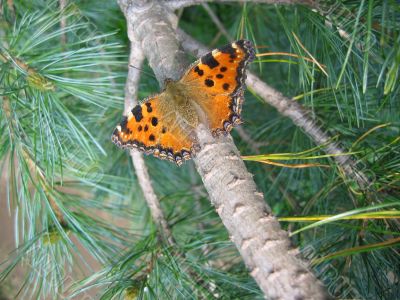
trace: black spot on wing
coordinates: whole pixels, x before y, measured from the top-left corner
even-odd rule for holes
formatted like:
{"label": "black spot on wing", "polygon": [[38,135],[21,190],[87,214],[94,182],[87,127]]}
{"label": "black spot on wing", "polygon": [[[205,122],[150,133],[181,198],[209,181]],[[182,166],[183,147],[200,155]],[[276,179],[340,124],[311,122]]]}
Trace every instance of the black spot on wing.
{"label": "black spot on wing", "polygon": [[204,71],[202,70],[197,66],[194,68],[194,72],[195,72],[200,76],[204,75]]}
{"label": "black spot on wing", "polygon": [[206,65],[210,68],[212,69],[218,66],[219,64],[219,62],[213,57],[212,53],[209,53],[207,54],[201,58],[201,62]]}
{"label": "black spot on wing", "polygon": [[146,102],[145,104],[147,108],[147,112],[149,113],[153,111],[152,110],[151,103],[150,102]]}
{"label": "black spot on wing", "polygon": [[126,116],[124,116],[120,124],[121,128],[121,131],[125,133],[130,134],[133,132],[127,127],[128,119]]}
{"label": "black spot on wing", "polygon": [[205,85],[209,87],[215,86],[214,85],[214,81],[210,79],[206,79],[205,81]]}
{"label": "black spot on wing", "polygon": [[224,83],[223,86],[223,87],[224,90],[228,90],[229,88],[229,84],[228,83]]}
{"label": "black spot on wing", "polygon": [[223,72],[227,71],[227,68],[224,66],[220,68],[220,71]]}
{"label": "black spot on wing", "polygon": [[149,139],[150,141],[154,141],[155,140],[155,136],[152,134],[150,134]]}
{"label": "black spot on wing", "polygon": [[230,56],[230,58],[236,58],[236,52],[235,48],[233,48],[231,44],[230,44],[219,48],[218,49],[220,52],[229,54]]}
{"label": "black spot on wing", "polygon": [[158,118],[156,117],[152,117],[151,122],[153,126],[157,126],[158,122]]}
{"label": "black spot on wing", "polygon": [[121,128],[122,131],[125,132],[127,128],[128,118],[125,116],[124,115],[120,124]]}
{"label": "black spot on wing", "polygon": [[146,124],[144,128],[144,131],[147,132],[148,130],[148,125]]}
{"label": "black spot on wing", "polygon": [[140,122],[143,118],[142,109],[140,105],[138,105],[134,107],[131,112],[132,112],[132,113],[135,118],[136,122]]}
{"label": "black spot on wing", "polygon": [[217,74],[216,77],[219,79],[221,79],[225,76],[222,74]]}

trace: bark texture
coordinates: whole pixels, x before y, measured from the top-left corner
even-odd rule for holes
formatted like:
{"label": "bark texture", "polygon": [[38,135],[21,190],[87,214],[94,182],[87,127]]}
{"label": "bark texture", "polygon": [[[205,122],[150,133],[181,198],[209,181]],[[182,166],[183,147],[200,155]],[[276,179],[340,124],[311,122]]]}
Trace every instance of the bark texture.
{"label": "bark texture", "polygon": [[[257,191],[252,175],[248,173],[237,149],[229,136],[214,139],[204,126],[200,125],[197,130],[198,137],[201,148],[194,160],[196,167],[202,178],[211,200],[242,256],[251,273],[268,299],[326,299],[327,295],[319,282],[313,275],[295,255],[295,251],[291,249],[287,233],[281,229],[278,221],[270,214],[270,210],[264,201],[262,194]],[[145,54],[159,81],[162,85],[166,78],[178,79],[188,64],[185,54],[181,49],[173,26],[176,19],[172,12],[159,1],[128,1],[120,0],[119,2],[128,20],[128,33],[130,40],[135,39],[140,42],[142,49],[146,49]]]}
{"label": "bark texture", "polygon": [[229,231],[231,239],[237,247],[250,272],[263,291],[267,299],[327,299],[322,287],[318,281],[299,259],[295,256],[296,250],[292,249],[286,232],[282,230],[278,221],[271,214],[270,208],[264,202],[263,194],[258,192],[251,174],[247,172],[246,167],[240,157],[240,153],[234,145],[230,137],[220,138],[216,141],[202,125],[198,130],[198,135],[202,148],[195,159],[197,169],[209,194],[211,201],[225,226]]}

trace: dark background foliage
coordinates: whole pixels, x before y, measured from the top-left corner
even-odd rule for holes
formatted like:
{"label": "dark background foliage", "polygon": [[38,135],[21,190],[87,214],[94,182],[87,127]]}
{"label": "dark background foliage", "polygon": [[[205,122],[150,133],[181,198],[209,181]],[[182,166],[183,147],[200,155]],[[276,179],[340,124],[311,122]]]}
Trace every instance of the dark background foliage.
{"label": "dark background foliage", "polygon": [[[106,299],[123,297],[187,299],[193,298],[262,299],[262,294],[246,270],[226,231],[210,203],[191,162],[179,168],[167,162],[146,157],[153,184],[177,243],[177,249],[169,248],[159,239],[127,153],[116,148],[110,141],[110,136],[122,113],[129,44],[126,34],[126,22],[117,4],[112,1],[72,1],[60,12],[60,2],[14,0],[2,3],[0,62],[0,165],[4,173],[0,202],[4,208],[9,207],[14,220],[16,250],[2,255],[0,279],[3,298],[34,298],[49,295],[82,297],[94,292]],[[258,53],[273,52],[297,54],[294,58],[286,55],[259,56],[250,69],[282,93],[307,107],[325,130],[353,156],[359,169],[369,178],[368,189],[361,190],[305,133],[250,91],[246,93],[242,128],[252,141],[245,140],[234,130],[232,136],[243,155],[302,152],[317,147],[312,152],[281,161],[287,165],[318,163],[326,166],[302,168],[281,167],[250,161],[245,163],[277,217],[305,217],[301,222],[288,218],[281,222],[291,233],[310,224],[310,216],[329,216],[347,213],[353,217],[319,224],[293,235],[293,240],[313,263],[312,267],[334,296],[344,298],[399,299],[399,174],[399,118],[400,10],[397,1],[368,1],[325,2],[316,12],[307,7],[252,4],[208,4],[233,38],[249,38],[256,44]],[[198,5],[177,11],[180,27],[193,37],[212,48],[230,42],[213,23],[203,6]],[[157,93],[159,88],[150,68],[144,65],[139,90],[140,98]],[[23,266],[25,274],[16,282],[8,280],[16,266]],[[307,61],[309,53],[322,65],[328,76],[314,63]],[[259,153],[255,153],[254,144],[259,145]],[[184,260],[178,253],[186,253]]]}

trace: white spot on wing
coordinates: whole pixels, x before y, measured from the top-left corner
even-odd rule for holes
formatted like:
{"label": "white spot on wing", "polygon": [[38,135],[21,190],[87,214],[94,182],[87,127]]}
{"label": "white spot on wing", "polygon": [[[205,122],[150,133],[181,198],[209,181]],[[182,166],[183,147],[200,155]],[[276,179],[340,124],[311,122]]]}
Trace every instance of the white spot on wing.
{"label": "white spot on wing", "polygon": [[215,58],[221,55],[221,52],[219,50],[215,49],[211,52],[213,57]]}

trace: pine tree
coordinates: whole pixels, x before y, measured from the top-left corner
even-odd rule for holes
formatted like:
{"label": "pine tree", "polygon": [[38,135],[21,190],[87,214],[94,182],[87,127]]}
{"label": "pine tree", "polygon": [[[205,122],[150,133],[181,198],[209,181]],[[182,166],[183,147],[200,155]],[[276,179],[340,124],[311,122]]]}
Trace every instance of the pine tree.
{"label": "pine tree", "polygon": [[[79,1],[8,0],[1,2],[0,45],[0,169],[4,175],[0,187],[0,205],[13,216],[15,249],[9,253],[1,253],[0,296],[5,299],[66,299],[247,299],[313,297],[320,299],[327,293],[334,298],[369,299],[400,299],[399,218],[400,193],[399,122],[400,7],[395,0],[331,1],[213,1],[183,0],[155,1],[145,0],[109,2]],[[167,78],[178,79],[189,63],[211,49],[242,38],[250,39],[256,46],[257,58],[249,68],[243,114],[244,124],[232,131],[233,142],[227,137],[214,140],[205,129],[198,129],[202,149],[194,159],[180,167],[134,151],[122,151],[111,144],[110,135],[121,117],[141,99],[158,92]],[[213,151],[205,151],[204,143],[212,146]],[[22,276],[12,281],[13,274],[22,272]],[[288,232],[293,246],[288,245]]]}

